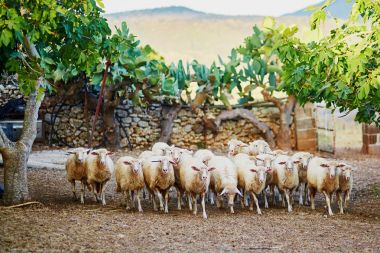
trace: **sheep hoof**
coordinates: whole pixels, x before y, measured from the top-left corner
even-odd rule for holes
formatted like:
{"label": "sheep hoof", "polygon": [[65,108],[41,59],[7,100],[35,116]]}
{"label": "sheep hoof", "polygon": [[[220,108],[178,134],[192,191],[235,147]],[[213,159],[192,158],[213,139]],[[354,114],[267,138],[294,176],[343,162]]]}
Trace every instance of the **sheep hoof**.
{"label": "sheep hoof", "polygon": [[209,218],[207,216],[207,214],[203,214],[203,218],[205,219]]}
{"label": "sheep hoof", "polygon": [[250,207],[249,210],[252,211],[254,210],[253,207]]}
{"label": "sheep hoof", "polygon": [[262,211],[261,213],[260,209],[257,213],[258,215],[262,215]]}

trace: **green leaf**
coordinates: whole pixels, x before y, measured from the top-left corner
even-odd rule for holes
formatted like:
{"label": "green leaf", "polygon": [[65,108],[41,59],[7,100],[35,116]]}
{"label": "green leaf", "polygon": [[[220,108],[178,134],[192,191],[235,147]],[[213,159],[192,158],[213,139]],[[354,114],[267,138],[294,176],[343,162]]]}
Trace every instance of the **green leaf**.
{"label": "green leaf", "polygon": [[12,32],[7,29],[3,29],[1,33],[0,40],[0,42],[2,42],[4,46],[8,46],[8,45],[10,42],[12,38]]}

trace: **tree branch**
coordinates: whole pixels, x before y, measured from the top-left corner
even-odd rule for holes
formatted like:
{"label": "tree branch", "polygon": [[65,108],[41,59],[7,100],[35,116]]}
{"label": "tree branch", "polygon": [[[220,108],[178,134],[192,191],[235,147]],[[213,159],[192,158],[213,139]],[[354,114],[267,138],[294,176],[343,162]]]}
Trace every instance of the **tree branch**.
{"label": "tree branch", "polygon": [[283,107],[281,100],[277,98],[276,98],[269,93],[266,89],[263,89],[261,92],[263,96],[265,101],[272,102],[276,107],[280,109],[281,112],[282,109],[282,105]]}
{"label": "tree branch", "polygon": [[240,117],[248,120],[260,130],[265,136],[265,138],[269,145],[273,147],[275,144],[274,135],[271,129],[263,122],[257,119],[255,115],[250,111],[246,109],[239,108],[239,109],[224,111],[218,115],[216,119],[215,118],[215,123],[218,128],[220,127],[222,121],[225,120],[234,119]]}
{"label": "tree branch", "polygon": [[9,140],[9,139],[4,132],[1,126],[0,129],[0,151],[4,149],[9,148],[11,147],[13,142]]}

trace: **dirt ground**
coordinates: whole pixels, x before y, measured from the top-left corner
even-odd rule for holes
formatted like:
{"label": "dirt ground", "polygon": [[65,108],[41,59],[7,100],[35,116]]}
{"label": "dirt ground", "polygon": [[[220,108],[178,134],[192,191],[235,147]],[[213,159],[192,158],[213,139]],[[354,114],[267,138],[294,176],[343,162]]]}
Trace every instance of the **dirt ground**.
{"label": "dirt ground", "polygon": [[[31,169],[28,173],[30,194],[33,200],[41,202],[41,204],[9,209],[0,205],[0,252],[64,252],[68,251],[83,252],[192,252],[200,251],[215,252],[235,251],[240,252],[332,252],[380,252],[380,194],[376,189],[380,189],[380,157],[370,156],[347,152],[337,157],[357,165],[358,169],[354,174],[355,181],[349,213],[342,215],[336,214],[332,217],[327,217],[323,198],[318,198],[316,211],[295,204],[293,213],[287,213],[286,209],[279,206],[263,210],[263,215],[259,216],[254,212],[242,209],[236,204],[235,214],[229,214],[227,209],[218,209],[210,204],[206,207],[209,219],[203,220],[201,213],[194,217],[188,209],[180,211],[176,210],[176,198],[171,198],[169,214],[154,212],[148,200],[143,201],[144,212],[127,211],[120,206],[120,195],[114,192],[115,185],[113,181],[107,186],[107,206],[102,206],[94,202],[88,193],[84,206],[72,198],[69,184],[65,178],[65,171],[60,169]],[[3,172],[0,167],[0,181]],[[335,204],[333,211],[338,212]]]}

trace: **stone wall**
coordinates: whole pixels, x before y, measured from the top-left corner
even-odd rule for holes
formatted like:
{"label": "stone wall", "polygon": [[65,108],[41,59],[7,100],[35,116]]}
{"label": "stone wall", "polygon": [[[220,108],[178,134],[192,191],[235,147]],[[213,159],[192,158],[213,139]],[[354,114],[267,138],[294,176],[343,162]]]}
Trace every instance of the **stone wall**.
{"label": "stone wall", "polygon": [[[253,124],[248,121],[243,119],[237,120],[229,120],[222,122],[221,126],[218,133],[214,134],[208,129],[205,133],[202,119],[204,115],[203,110],[198,110],[194,113],[190,108],[182,108],[179,112],[177,117],[174,121],[173,132],[171,139],[172,144],[182,147],[192,148],[192,149],[208,147],[217,150],[224,150],[229,139],[235,137],[245,142],[249,142],[259,138],[264,139],[263,135]],[[160,136],[160,124],[162,109],[159,104],[153,104],[147,108],[135,107],[130,104],[126,104],[118,107],[116,111],[116,117],[120,122],[121,148],[128,148],[128,141],[126,133],[128,133],[133,148],[138,149],[142,149],[150,147]],[[85,123],[82,104],[77,106],[63,106],[57,115],[52,141],[61,145],[78,146],[86,145],[88,136],[89,126]],[[275,107],[266,105],[265,107],[255,107],[251,108],[255,115],[262,121],[268,124],[276,136],[279,128],[279,110]],[[47,138],[52,128],[50,123],[55,114],[51,114],[51,107],[44,116],[46,133]],[[99,121],[94,135],[96,144],[102,141],[102,122]],[[214,118],[219,115],[222,109],[214,107],[207,109],[206,113],[208,118]],[[295,146],[295,128],[293,123],[292,130],[292,142],[294,148]]]}
{"label": "stone wall", "polygon": [[0,82],[0,107],[4,106],[7,102],[11,100],[18,99],[22,98],[23,96],[17,85],[13,84],[12,82],[8,82],[4,79],[1,79]]}

